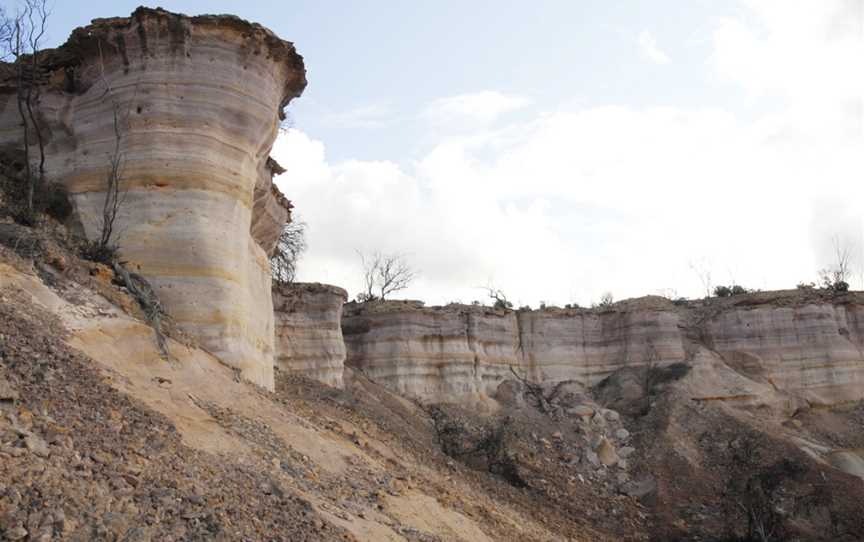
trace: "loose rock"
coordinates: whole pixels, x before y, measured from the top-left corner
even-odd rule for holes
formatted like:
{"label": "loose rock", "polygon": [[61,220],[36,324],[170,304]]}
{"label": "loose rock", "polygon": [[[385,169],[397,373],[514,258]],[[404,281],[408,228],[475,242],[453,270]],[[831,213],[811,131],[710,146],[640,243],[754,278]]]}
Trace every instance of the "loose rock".
{"label": "loose rock", "polygon": [[607,439],[603,438],[600,443],[597,449],[597,455],[601,463],[607,467],[612,466],[619,462],[619,458],[614,447]]}

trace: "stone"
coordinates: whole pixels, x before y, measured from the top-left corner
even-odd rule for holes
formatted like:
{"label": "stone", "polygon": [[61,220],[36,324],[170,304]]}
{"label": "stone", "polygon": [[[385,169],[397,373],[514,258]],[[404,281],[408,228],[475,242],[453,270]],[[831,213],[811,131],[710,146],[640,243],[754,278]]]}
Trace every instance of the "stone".
{"label": "stone", "polygon": [[[274,326],[269,260],[283,225],[289,220],[291,204],[274,186],[272,176],[281,169],[269,156],[288,102],[300,94],[306,85],[304,63],[293,46],[263,27],[235,17],[218,15],[193,17],[142,7],[127,18],[96,19],[87,27],[76,29],[67,44],[53,51],[38,97],[46,140],[46,182],[58,182],[70,195],[77,227],[91,240],[99,238],[108,170],[115,140],[112,116],[115,110],[130,111],[130,119],[122,125],[123,197],[114,228],[123,235],[119,243],[120,258],[150,283],[166,310],[178,326],[224,363],[239,369],[244,379],[273,390]],[[0,146],[21,147],[24,135],[16,105],[14,84],[0,88]],[[123,46],[98,47],[109,43]]]}
{"label": "stone", "polygon": [[4,535],[7,540],[15,541],[24,539],[28,535],[28,531],[22,527],[18,526],[5,531]]}
{"label": "stone", "polygon": [[5,402],[12,402],[16,401],[19,397],[17,390],[0,374],[0,403]]}
{"label": "stone", "polygon": [[563,435],[561,431],[556,431],[551,435],[554,440],[563,440]]}
{"label": "stone", "polygon": [[526,407],[525,392],[525,385],[521,381],[515,380],[505,380],[497,386],[494,396],[495,400],[508,407],[517,409]]}
{"label": "stone", "polygon": [[597,412],[591,420],[592,424],[602,428],[602,427],[606,427],[607,423],[606,419],[601,412]]}
{"label": "stone", "polygon": [[65,511],[61,508],[55,508],[51,513],[51,517],[55,528],[62,533],[65,532],[67,523],[66,518]]}
{"label": "stone", "polygon": [[599,459],[602,464],[608,467],[613,466],[618,463],[619,459],[614,446],[607,438],[603,438],[597,448],[596,452]]}
{"label": "stone", "polygon": [[616,438],[623,441],[629,438],[630,434],[628,430],[623,428],[619,428],[621,429],[616,430],[614,434]]}
{"label": "stone", "polygon": [[840,470],[846,473],[860,478],[864,481],[864,454],[855,451],[847,450],[839,450],[828,453],[828,460],[831,465]]}
{"label": "stone", "polygon": [[581,417],[589,417],[593,416],[595,412],[593,408],[587,405],[579,405],[572,408],[567,411],[567,412],[573,415]]}
{"label": "stone", "polygon": [[620,448],[617,452],[620,458],[625,459],[631,456],[636,450],[633,446],[625,446]]}
{"label": "stone", "polygon": [[47,443],[40,437],[34,434],[32,434],[24,438],[25,447],[31,451],[34,454],[45,459],[50,456],[50,450]]}
{"label": "stone", "polygon": [[617,467],[623,470],[626,470],[629,466],[628,461],[625,459],[620,459],[620,457],[617,463]]}
{"label": "stone", "polygon": [[656,492],[657,488],[656,480],[652,477],[649,476],[637,481],[633,480],[625,483],[620,486],[619,491],[623,494],[642,500]]}
{"label": "stone", "polygon": [[587,450],[585,457],[588,463],[595,468],[600,466],[601,464],[597,453],[591,450]]}
{"label": "stone", "polygon": [[617,411],[609,409],[603,409],[603,414],[606,419],[611,422],[616,422],[620,421],[620,415]]}
{"label": "stone", "polygon": [[348,294],[343,288],[317,283],[294,283],[283,285],[275,285],[272,291],[275,325],[276,366],[281,370],[302,375],[330,386],[343,388],[343,376],[346,354],[341,325],[343,306]]}

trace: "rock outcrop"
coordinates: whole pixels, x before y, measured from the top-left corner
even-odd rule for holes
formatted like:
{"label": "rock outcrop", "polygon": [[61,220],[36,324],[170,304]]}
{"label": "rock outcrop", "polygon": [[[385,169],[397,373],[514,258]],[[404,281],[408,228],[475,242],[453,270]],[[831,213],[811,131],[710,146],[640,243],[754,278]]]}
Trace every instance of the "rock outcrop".
{"label": "rock outcrop", "polygon": [[759,305],[721,312],[704,323],[704,335],[708,346],[720,355],[726,363],[736,371],[754,380],[767,382],[774,388],[795,393],[812,402],[827,404],[864,398],[864,306],[853,303],[809,303],[796,306],[771,306]]}
{"label": "rock outcrop", "polygon": [[[138,8],[129,18],[97,19],[89,26],[75,30],[66,44],[46,53],[36,107],[40,129],[46,141],[46,180],[62,184],[71,195],[76,221],[90,239],[98,238],[111,157],[121,159],[121,203],[114,230],[122,258],[153,285],[161,301],[176,322],[221,360],[239,369],[245,378],[264,387],[273,388],[273,319],[268,258],[282,225],[290,218],[290,204],[272,185],[272,175],[280,167],[268,157],[286,104],[301,93],[306,83],[304,64],[291,43],[281,40],[267,29],[231,16],[184,16],[157,9]],[[23,132],[15,97],[14,79],[7,78],[0,90],[0,147],[22,148]]]}
{"label": "rock outcrop", "polygon": [[450,306],[442,308],[425,308],[420,301],[348,304],[343,321],[343,330],[347,351],[347,365],[361,369],[366,375],[400,393],[429,400],[445,401],[454,398],[489,394],[505,378],[512,378],[511,367],[518,367],[515,354],[519,346],[515,312],[468,306]]}
{"label": "rock outcrop", "polygon": [[[416,302],[349,304],[343,322],[348,365],[359,368],[374,379],[399,392],[433,402],[493,397],[503,381],[519,377],[538,383],[577,382],[585,386],[594,385],[619,369],[630,367],[659,367],[677,363],[691,364],[703,383],[695,400],[770,400],[765,395],[777,392],[808,402],[829,404],[864,398],[864,329],[862,323],[863,300],[852,294],[835,298],[795,292],[753,294],[737,299],[718,299],[676,305],[665,299],[652,297],[627,301],[605,309],[552,309],[514,312],[474,306],[425,307]],[[794,408],[795,401],[785,400],[785,408]]]}
{"label": "rock outcrop", "polygon": [[316,283],[296,283],[273,287],[273,304],[275,313],[276,353],[276,365],[279,369],[300,374],[337,388],[343,388],[343,373],[346,351],[341,328],[343,305],[347,298],[347,292],[342,288]]}

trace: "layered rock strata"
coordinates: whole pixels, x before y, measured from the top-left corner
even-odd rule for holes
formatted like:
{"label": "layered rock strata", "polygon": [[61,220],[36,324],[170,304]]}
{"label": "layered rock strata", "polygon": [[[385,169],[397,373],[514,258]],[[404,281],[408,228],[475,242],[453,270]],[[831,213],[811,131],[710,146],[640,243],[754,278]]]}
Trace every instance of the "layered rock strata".
{"label": "layered rock strata", "polygon": [[438,308],[425,308],[418,302],[348,304],[343,321],[343,330],[347,351],[347,364],[359,369],[369,377],[402,394],[430,400],[442,400],[487,393],[508,377],[512,378],[511,368],[519,368],[515,354],[519,345],[515,312],[461,306]]}
{"label": "layered rock strata", "polygon": [[343,373],[346,351],[341,328],[343,305],[347,298],[347,292],[342,288],[316,283],[297,283],[273,287],[273,303],[275,315],[275,329],[276,365],[279,369],[300,374],[334,387],[343,388]]}
{"label": "layered rock strata", "polygon": [[[122,258],[153,285],[163,305],[180,326],[220,359],[239,369],[245,378],[264,387],[273,388],[273,326],[268,255],[273,249],[281,227],[290,218],[290,204],[274,188],[271,177],[278,166],[269,157],[285,104],[305,88],[305,68],[293,46],[262,27],[231,16],[188,17],[156,9],[139,8],[128,18],[97,19],[89,26],[75,30],[66,44],[45,54],[36,107],[39,128],[46,142],[46,180],[62,184],[71,195],[77,222],[89,239],[99,238],[111,160],[119,157],[121,204],[114,229]],[[14,78],[0,88],[0,147],[22,148],[23,132],[15,97]]]}
{"label": "layered rock strata", "polygon": [[774,388],[799,394],[811,401],[828,404],[846,400],[858,400],[864,395],[864,306],[857,304],[808,303],[800,306],[756,306],[721,312],[707,321],[704,326],[704,337],[708,346],[736,371],[754,380],[767,382]]}
{"label": "layered rock strata", "polygon": [[658,367],[681,362],[693,365],[705,381],[696,400],[743,399],[770,391],[793,394],[807,401],[827,404],[864,397],[864,337],[862,300],[850,295],[843,298],[804,298],[793,292],[769,298],[761,294],[733,300],[716,300],[676,305],[662,298],[641,298],[604,309],[551,309],[515,312],[472,306],[423,307],[419,302],[348,304],[343,322],[348,364],[395,390],[428,401],[450,401],[473,397],[493,397],[500,383],[518,376],[541,384],[574,381],[586,386],[595,384],[622,367]]}

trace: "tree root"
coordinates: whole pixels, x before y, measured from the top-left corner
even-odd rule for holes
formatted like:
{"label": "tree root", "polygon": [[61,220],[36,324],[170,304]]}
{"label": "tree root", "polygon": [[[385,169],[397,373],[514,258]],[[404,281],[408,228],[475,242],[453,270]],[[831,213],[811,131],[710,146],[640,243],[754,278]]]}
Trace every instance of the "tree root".
{"label": "tree root", "polygon": [[135,273],[131,273],[120,263],[114,262],[112,266],[116,274],[121,277],[126,288],[135,297],[144,313],[148,324],[153,328],[157,344],[163,359],[171,359],[166,339],[162,331],[162,320],[165,312],[156,294],[145,278]]}

